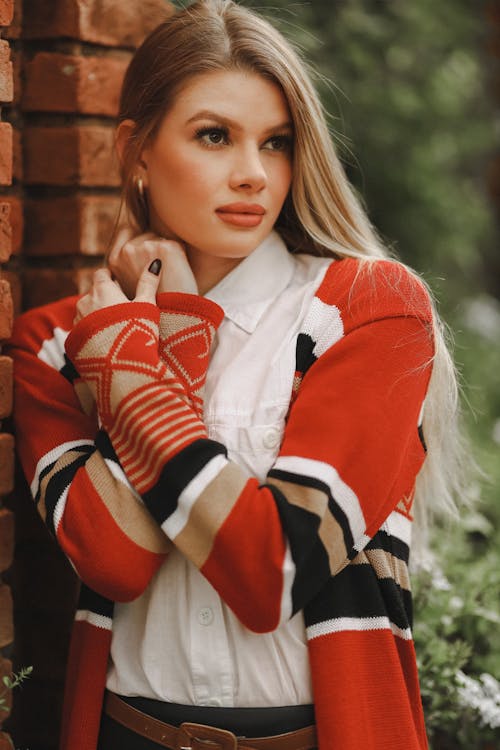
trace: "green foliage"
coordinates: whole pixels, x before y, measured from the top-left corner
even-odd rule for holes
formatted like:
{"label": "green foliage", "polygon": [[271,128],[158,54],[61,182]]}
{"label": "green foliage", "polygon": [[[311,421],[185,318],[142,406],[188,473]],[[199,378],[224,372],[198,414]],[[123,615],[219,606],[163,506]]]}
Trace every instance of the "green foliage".
{"label": "green foliage", "polygon": [[33,670],[33,666],[29,666],[20,670],[18,673],[14,673],[10,676],[5,675],[2,679],[3,685],[5,686],[4,690],[0,694],[0,710],[7,712],[8,711],[6,695],[8,690],[12,690],[21,685],[23,681],[29,678]]}

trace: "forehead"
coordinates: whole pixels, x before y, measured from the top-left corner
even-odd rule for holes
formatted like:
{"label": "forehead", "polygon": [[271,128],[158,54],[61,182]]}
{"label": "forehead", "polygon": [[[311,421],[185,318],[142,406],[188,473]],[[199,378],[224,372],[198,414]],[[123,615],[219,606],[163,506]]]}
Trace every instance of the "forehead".
{"label": "forehead", "polygon": [[228,119],[244,123],[252,122],[256,126],[269,127],[282,124],[291,119],[289,108],[283,92],[279,85],[256,73],[240,71],[215,71],[193,76],[177,94],[173,105],[168,113],[172,118],[187,121],[201,111],[210,111]]}

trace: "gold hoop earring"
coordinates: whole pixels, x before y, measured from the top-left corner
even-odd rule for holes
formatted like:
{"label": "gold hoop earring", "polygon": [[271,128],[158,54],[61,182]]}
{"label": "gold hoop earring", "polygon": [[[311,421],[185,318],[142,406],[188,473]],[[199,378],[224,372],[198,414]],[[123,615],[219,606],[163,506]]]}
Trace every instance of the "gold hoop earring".
{"label": "gold hoop earring", "polygon": [[137,177],[135,180],[135,185],[141,199],[144,200],[144,185],[143,181],[141,177]]}

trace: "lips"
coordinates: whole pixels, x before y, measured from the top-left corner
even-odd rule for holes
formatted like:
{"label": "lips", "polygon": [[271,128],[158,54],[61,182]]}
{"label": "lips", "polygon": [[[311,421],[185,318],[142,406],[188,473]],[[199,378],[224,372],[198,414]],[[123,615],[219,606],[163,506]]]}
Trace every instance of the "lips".
{"label": "lips", "polygon": [[216,211],[217,215],[224,223],[239,227],[248,228],[252,228],[257,226],[261,223],[266,212],[264,208],[258,204],[248,204],[241,202],[220,206]]}

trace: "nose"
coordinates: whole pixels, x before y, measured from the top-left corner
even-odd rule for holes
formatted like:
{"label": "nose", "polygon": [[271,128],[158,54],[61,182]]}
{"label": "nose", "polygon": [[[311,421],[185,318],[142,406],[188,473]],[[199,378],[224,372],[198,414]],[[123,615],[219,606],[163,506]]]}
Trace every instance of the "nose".
{"label": "nose", "polygon": [[230,177],[230,188],[238,190],[245,190],[253,192],[259,192],[267,185],[267,174],[263,165],[259,148],[253,145],[235,150]]}

